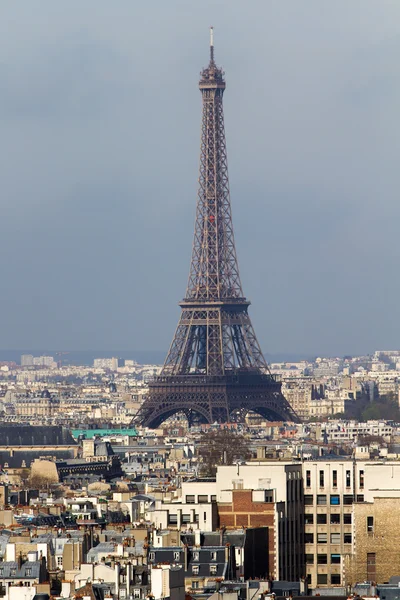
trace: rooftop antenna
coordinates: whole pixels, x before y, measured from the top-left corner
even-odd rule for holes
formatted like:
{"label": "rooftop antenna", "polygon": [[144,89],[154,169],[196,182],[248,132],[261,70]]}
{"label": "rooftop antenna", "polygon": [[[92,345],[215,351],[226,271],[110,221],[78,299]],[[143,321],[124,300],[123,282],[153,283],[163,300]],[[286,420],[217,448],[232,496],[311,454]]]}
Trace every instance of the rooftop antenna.
{"label": "rooftop antenna", "polygon": [[210,28],[210,59],[211,63],[214,63],[214,29],[212,25]]}

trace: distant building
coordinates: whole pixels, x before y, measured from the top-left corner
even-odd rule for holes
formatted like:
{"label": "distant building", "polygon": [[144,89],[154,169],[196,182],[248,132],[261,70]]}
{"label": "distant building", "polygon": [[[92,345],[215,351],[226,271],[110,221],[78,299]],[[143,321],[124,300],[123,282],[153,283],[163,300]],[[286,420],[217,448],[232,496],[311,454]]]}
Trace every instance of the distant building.
{"label": "distant building", "polygon": [[112,358],[100,358],[94,359],[93,365],[95,369],[96,368],[106,369],[108,370],[117,371],[119,365],[118,358],[114,357]]}
{"label": "distant building", "polygon": [[26,354],[21,356],[21,366],[40,366],[52,368],[56,367],[57,365],[52,356],[40,356],[36,357],[30,354]]}
{"label": "distant building", "polygon": [[21,356],[21,366],[33,366],[33,359],[34,359],[33,355],[29,354],[26,354]]}
{"label": "distant building", "polygon": [[55,360],[54,362],[54,357],[50,356],[40,356],[38,357],[33,357],[33,365],[36,366],[42,366],[51,368],[57,366]]}

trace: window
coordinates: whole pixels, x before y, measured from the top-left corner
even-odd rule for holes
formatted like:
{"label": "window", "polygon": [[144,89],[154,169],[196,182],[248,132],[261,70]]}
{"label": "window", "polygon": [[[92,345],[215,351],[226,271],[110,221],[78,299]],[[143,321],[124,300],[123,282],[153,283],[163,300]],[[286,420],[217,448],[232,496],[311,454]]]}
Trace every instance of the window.
{"label": "window", "polygon": [[313,505],[313,495],[304,495],[304,505],[309,506]]}
{"label": "window", "polygon": [[325,495],[317,495],[317,505],[326,505],[327,501],[327,496]]}
{"label": "window", "polygon": [[324,487],[324,472],[325,471],[321,470],[319,472],[319,485],[320,487]]}
{"label": "window", "polygon": [[343,523],[346,525],[351,525],[352,523],[352,515],[349,513],[343,515]]}
{"label": "window", "polygon": [[336,585],[340,585],[341,581],[341,578],[340,574],[331,574],[331,584]]}
{"label": "window", "polygon": [[194,575],[198,575],[199,573],[199,565],[193,565],[192,568],[192,574]]}
{"label": "window", "polygon": [[305,514],[304,519],[305,524],[308,525],[312,525],[314,522],[313,514]]}
{"label": "window", "polygon": [[217,499],[216,495],[211,495],[211,502],[216,502],[217,500]]}
{"label": "window", "polygon": [[194,504],[195,502],[195,495],[186,495],[186,503],[189,504]]}
{"label": "window", "polygon": [[199,581],[195,580],[193,580],[191,584],[192,589],[196,589],[199,588]]}
{"label": "window", "polygon": [[353,496],[351,495],[343,495],[343,504],[345,505],[349,505],[353,504]]}
{"label": "window", "polygon": [[172,525],[176,525],[177,523],[177,514],[169,514],[168,517],[168,524]]}
{"label": "window", "polygon": [[190,523],[190,514],[182,514],[182,522],[183,524]]}
{"label": "window", "polygon": [[347,488],[351,487],[351,472],[350,470],[346,470],[346,486]]}
{"label": "window", "polygon": [[374,529],[374,520],[373,516],[367,516],[367,532],[369,533],[373,533]]}
{"label": "window", "polygon": [[314,555],[312,554],[306,554],[305,556],[305,560],[306,564],[311,565],[315,564],[314,563]]}
{"label": "window", "polygon": [[306,578],[307,580],[308,586],[311,586],[312,582],[312,576],[311,574],[307,574]]}
{"label": "window", "polygon": [[239,479],[235,480],[232,480],[232,488],[235,489],[243,489],[243,479]]}
{"label": "window", "polygon": [[16,574],[16,568],[11,568],[10,570],[10,574],[11,576],[15,576]]}
{"label": "window", "polygon": [[217,565],[210,565],[210,575],[216,575],[217,573]]}
{"label": "window", "polygon": [[327,554],[318,554],[317,557],[317,564],[320,565],[326,565],[327,563]]}
{"label": "window", "polygon": [[333,470],[332,473],[332,484],[335,489],[337,486],[337,470]]}
{"label": "window", "polygon": [[317,574],[317,583],[318,585],[322,585],[327,584],[327,574]]}
{"label": "window", "polygon": [[57,566],[62,567],[63,562],[63,558],[62,556],[58,556],[57,559]]}
{"label": "window", "polygon": [[340,554],[331,554],[331,564],[340,564]]}
{"label": "window", "polygon": [[356,497],[356,501],[359,502],[364,502],[364,495],[360,494],[362,495],[357,495]]}
{"label": "window", "polygon": [[317,524],[320,525],[325,525],[327,522],[327,515],[325,514],[317,514]]}
{"label": "window", "polygon": [[203,515],[203,519],[205,522],[207,518],[207,514],[206,511],[204,511]]}
{"label": "window", "polygon": [[305,543],[308,544],[313,544],[314,542],[314,537],[313,533],[305,533],[304,537],[305,539]]}
{"label": "window", "polygon": [[352,535],[348,533],[345,533],[344,536],[344,543],[347,544],[351,544],[352,542]]}
{"label": "window", "polygon": [[198,495],[198,503],[208,503],[208,496],[206,495]]}
{"label": "window", "polygon": [[367,553],[367,579],[370,581],[376,581],[376,554],[374,553]]}
{"label": "window", "polygon": [[140,589],[134,589],[133,592],[133,596],[135,599],[139,599],[140,597]]}
{"label": "window", "polygon": [[330,538],[331,544],[340,544],[341,542],[341,534],[339,533],[331,533]]}
{"label": "window", "polygon": [[334,506],[340,505],[340,496],[338,495],[331,495],[330,498],[330,504]]}
{"label": "window", "polygon": [[198,551],[194,551],[192,556],[193,560],[194,561],[198,561],[199,559],[199,553]]}
{"label": "window", "polygon": [[327,543],[327,533],[317,533],[317,543],[323,544]]}
{"label": "window", "polygon": [[155,554],[154,552],[150,552],[149,555],[149,559],[150,561],[154,561],[155,559]]}
{"label": "window", "polygon": [[311,472],[312,471],[308,470],[306,472],[306,487],[311,487]]}
{"label": "window", "polygon": [[197,524],[199,524],[199,514],[197,513],[196,512],[194,522]]}
{"label": "window", "polygon": [[217,553],[216,551],[212,551],[211,554],[211,560],[216,561],[217,559]]}
{"label": "window", "polygon": [[30,568],[26,568],[25,573],[26,576],[28,577],[32,575],[32,569]]}
{"label": "window", "polygon": [[179,561],[180,559],[180,552],[178,551],[176,552],[174,552],[174,559],[175,561]]}
{"label": "window", "polygon": [[335,525],[336,525],[340,524],[340,514],[338,514],[332,513],[330,516],[330,524]]}
{"label": "window", "polygon": [[359,473],[359,485],[360,489],[363,489],[364,487],[364,470],[360,470]]}
{"label": "window", "polygon": [[268,503],[272,503],[273,501],[273,490],[266,490],[264,496],[264,501]]}

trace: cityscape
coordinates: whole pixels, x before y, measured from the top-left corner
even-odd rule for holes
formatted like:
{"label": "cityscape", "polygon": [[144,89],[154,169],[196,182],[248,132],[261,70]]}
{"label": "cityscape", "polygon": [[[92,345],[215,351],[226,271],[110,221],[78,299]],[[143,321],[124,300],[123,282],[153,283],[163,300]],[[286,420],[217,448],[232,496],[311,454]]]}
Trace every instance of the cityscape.
{"label": "cityscape", "polygon": [[[364,354],[324,353],[297,359],[267,360],[251,318],[258,304],[267,305],[268,294],[248,301],[240,274],[234,233],[237,225],[232,216],[224,106],[228,78],[220,64],[212,25],[198,84],[201,97],[199,171],[194,230],[188,281],[184,295],[163,274],[174,270],[167,243],[161,248],[167,260],[145,281],[134,270],[143,258],[136,255],[130,274],[107,268],[98,258],[84,265],[83,274],[93,269],[101,283],[99,298],[90,288],[90,316],[80,320],[81,305],[85,303],[86,277],[74,279],[74,307],[66,313],[57,305],[46,323],[47,335],[57,322],[60,331],[80,339],[82,325],[93,318],[90,335],[99,349],[99,331],[108,329],[110,339],[118,339],[118,310],[112,300],[122,294],[124,278],[131,277],[138,288],[129,297],[132,307],[120,322],[138,317],[149,337],[170,325],[167,309],[171,289],[179,301],[180,316],[168,350],[162,360],[158,350],[143,353],[57,350],[53,352],[2,350],[0,364],[0,598],[7,600],[261,600],[322,598],[340,600],[400,600],[400,553],[396,545],[400,528],[400,349],[388,350],[389,344]],[[53,239],[51,248],[58,259],[53,281],[38,281],[44,299],[57,285],[65,254]],[[113,256],[124,235],[110,222],[100,246]],[[316,292],[326,287],[337,293],[339,286],[323,261],[323,278],[311,277]],[[328,331],[334,339],[335,317],[330,314],[320,332],[318,319],[303,329],[322,339]],[[87,233],[80,219],[71,219],[68,226],[72,241]],[[15,291],[16,315],[36,320],[28,301],[21,312],[19,294]],[[373,284],[372,277],[349,304],[361,306]],[[117,175],[113,181],[117,198],[106,198],[110,216],[119,210]],[[317,255],[335,227],[333,217],[314,250]],[[252,282],[266,279],[256,260],[250,267]],[[285,298],[284,290],[268,278],[269,294]],[[95,312],[103,291],[110,300],[107,312]],[[34,300],[39,288],[26,283],[23,297]],[[15,314],[3,306],[3,334]],[[141,291],[149,298],[148,313],[139,312]],[[118,61],[117,55],[98,52],[105,65]],[[273,325],[281,319],[264,308],[264,321]],[[230,111],[226,131],[242,118]],[[154,251],[151,240],[141,248],[143,256]],[[97,219],[97,206],[88,209],[89,219]],[[107,86],[116,82],[103,66]],[[157,224],[158,214],[151,235],[163,237]],[[233,150],[247,155],[251,150],[240,145]],[[150,81],[149,70],[142,69],[143,82]],[[305,311],[299,309],[297,320],[303,325]],[[289,293],[302,295],[293,283]],[[375,321],[370,313],[365,328]],[[63,282],[60,294],[70,292]],[[40,279],[41,261],[34,277]],[[176,161],[172,168],[184,171]]]}

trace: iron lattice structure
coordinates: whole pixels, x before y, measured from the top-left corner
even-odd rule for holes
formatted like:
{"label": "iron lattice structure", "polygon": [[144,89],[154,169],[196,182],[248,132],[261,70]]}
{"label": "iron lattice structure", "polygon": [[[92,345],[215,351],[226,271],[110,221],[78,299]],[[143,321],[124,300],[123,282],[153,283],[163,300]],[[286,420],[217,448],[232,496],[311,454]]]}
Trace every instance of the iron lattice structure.
{"label": "iron lattice structure", "polygon": [[156,427],[173,414],[184,412],[190,422],[225,422],[243,417],[251,410],[270,420],[299,420],[281,393],[281,384],[271,375],[253,329],[248,312],[249,303],[244,296],[240,279],[233,232],[230,198],[223,110],[224,72],[216,66],[214,58],[213,32],[211,28],[210,63],[202,72],[199,84],[202,95],[202,115],[199,186],[192,257],[186,296],[180,304],[182,311],[175,335],[160,375],[150,382],[148,394],[135,420],[145,426]]}

